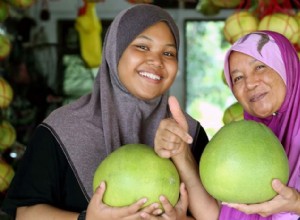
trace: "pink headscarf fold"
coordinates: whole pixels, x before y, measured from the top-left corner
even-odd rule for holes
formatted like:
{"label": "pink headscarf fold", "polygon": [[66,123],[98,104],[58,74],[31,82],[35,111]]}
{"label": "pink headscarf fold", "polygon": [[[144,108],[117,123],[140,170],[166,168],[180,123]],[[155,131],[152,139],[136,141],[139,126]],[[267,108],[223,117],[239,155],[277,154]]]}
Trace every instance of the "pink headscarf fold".
{"label": "pink headscarf fold", "polygon": [[[266,125],[272,130],[282,143],[289,159],[290,171],[290,178],[288,184],[288,186],[295,188],[300,192],[300,117],[300,65],[298,56],[296,51],[292,44],[282,35],[278,33],[270,31],[260,31],[246,35],[237,41],[226,54],[224,68],[225,79],[232,90],[232,86],[229,71],[229,61],[228,59],[231,51],[238,51],[251,56],[274,69],[283,79],[286,85],[287,90],[285,99],[277,114],[263,119],[255,117],[244,111],[244,118],[247,120],[252,120],[264,123]],[[291,213],[281,213],[265,218],[258,215],[247,215],[229,207],[223,206],[221,211],[220,220],[264,220],[268,219],[279,220],[296,220],[300,217]],[[262,34],[268,35],[269,39],[260,49],[258,46],[258,42],[262,40]]]}

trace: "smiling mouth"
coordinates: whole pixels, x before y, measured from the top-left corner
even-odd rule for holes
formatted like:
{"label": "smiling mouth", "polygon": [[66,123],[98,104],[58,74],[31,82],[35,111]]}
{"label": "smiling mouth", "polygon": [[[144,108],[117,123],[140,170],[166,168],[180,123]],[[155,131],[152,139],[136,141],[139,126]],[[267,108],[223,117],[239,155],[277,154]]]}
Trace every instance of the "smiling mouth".
{"label": "smiling mouth", "polygon": [[162,79],[163,78],[155,74],[147,72],[139,72],[139,76],[140,75],[147,78],[154,80],[157,80],[158,81]]}
{"label": "smiling mouth", "polygon": [[262,93],[257,95],[256,95],[251,98],[250,101],[251,102],[255,102],[259,101],[265,97],[267,93]]}

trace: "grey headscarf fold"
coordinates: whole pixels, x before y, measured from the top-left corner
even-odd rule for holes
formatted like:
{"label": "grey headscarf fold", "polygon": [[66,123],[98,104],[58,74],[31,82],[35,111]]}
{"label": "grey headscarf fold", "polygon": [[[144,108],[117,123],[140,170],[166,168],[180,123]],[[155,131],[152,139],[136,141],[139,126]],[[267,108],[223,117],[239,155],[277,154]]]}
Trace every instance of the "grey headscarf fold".
{"label": "grey headscarf fold", "polygon": [[[161,96],[153,100],[147,101],[141,100],[131,95],[119,80],[117,68],[119,60],[123,52],[136,36],[150,26],[160,21],[165,21],[169,26],[176,40],[177,50],[179,49],[179,34],[177,26],[171,16],[165,11],[157,6],[145,4],[138,4],[130,8],[122,11],[113,21],[105,37],[103,48],[102,64],[96,77],[92,93],[82,97],[78,100],[68,105],[62,107],[52,112],[44,122],[44,125],[49,128],[56,137],[62,148],[69,162],[88,201],[93,194],[93,175],[96,169],[103,159],[116,149],[125,144],[132,143],[143,143],[152,146],[154,145],[154,139],[156,130],[161,120],[169,115],[169,111],[167,101],[167,94]],[[196,122],[188,116],[191,136],[196,133]]]}

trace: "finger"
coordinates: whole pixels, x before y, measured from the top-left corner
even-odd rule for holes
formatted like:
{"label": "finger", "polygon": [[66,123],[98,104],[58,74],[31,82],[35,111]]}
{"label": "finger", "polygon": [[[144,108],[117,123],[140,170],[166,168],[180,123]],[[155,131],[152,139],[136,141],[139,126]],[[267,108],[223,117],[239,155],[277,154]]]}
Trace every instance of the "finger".
{"label": "finger", "polygon": [[91,200],[92,200],[98,204],[102,203],[103,198],[106,188],[105,182],[103,181],[102,181],[95,191],[94,195]]}
{"label": "finger", "polygon": [[182,111],[180,106],[175,96],[170,96],[168,101],[170,109],[172,116],[181,127],[187,131],[188,131],[188,124],[184,114]]}
{"label": "finger", "polygon": [[184,183],[181,183],[180,188],[180,199],[177,205],[179,209],[180,208],[184,213],[187,210],[188,206],[188,194]]}
{"label": "finger", "polygon": [[[170,131],[168,127],[178,127],[180,128],[178,124],[177,124],[173,118],[171,121],[173,122],[167,122],[166,118],[165,120],[161,121],[159,127],[156,132],[154,143],[154,149],[155,151],[160,157],[165,158],[169,158],[173,156],[173,152],[174,150],[178,151],[178,150],[183,142],[184,142],[180,136],[181,135],[183,138],[186,137],[186,133],[182,128],[181,134],[174,134],[175,132]],[[171,120],[169,118],[168,121],[170,121]]]}
{"label": "finger", "polygon": [[272,182],[272,186],[273,188],[277,193],[285,198],[289,197],[292,193],[289,187],[285,186],[279,179],[274,179]]}
{"label": "finger", "polygon": [[162,218],[155,216],[154,216],[145,212],[141,212],[140,215],[141,219],[150,220],[158,220]]}
{"label": "finger", "polygon": [[165,213],[163,214],[169,216],[175,215],[175,210],[171,203],[169,201],[165,196],[160,196],[160,198],[159,198],[163,207]]}
{"label": "finger", "polygon": [[145,212],[142,212],[141,211],[140,216],[142,219],[151,220],[152,218],[150,214],[149,216],[149,214]]}
{"label": "finger", "polygon": [[154,203],[142,209],[142,211],[150,214],[157,215],[161,214],[162,212],[162,210],[158,207],[160,207],[158,203]]}
{"label": "finger", "polygon": [[232,208],[234,208],[238,210],[247,214],[262,213],[262,209],[263,211],[265,206],[261,204],[253,204],[249,205],[245,204],[228,203],[226,205]]}
{"label": "finger", "polygon": [[141,199],[129,206],[124,206],[126,207],[119,208],[119,215],[123,217],[137,213],[144,205],[147,201],[147,198],[143,198]]}
{"label": "finger", "polygon": [[161,137],[163,141],[175,144],[178,144],[182,142],[183,141],[190,144],[193,140],[192,138],[185,129],[181,127],[181,125],[176,122],[174,118],[173,120],[173,123],[169,123],[169,125],[165,130],[163,134],[162,132],[162,137]]}
{"label": "finger", "polygon": [[191,136],[187,133],[188,131],[188,124],[185,116],[181,109],[181,108],[177,100],[174,96],[170,96],[168,101],[170,109],[172,116],[174,119],[186,133],[186,137],[182,140],[186,140],[187,143],[192,143],[193,140]]}
{"label": "finger", "polygon": [[157,150],[156,153],[162,158],[171,158],[173,156],[172,152],[168,150],[160,149],[161,150]]}

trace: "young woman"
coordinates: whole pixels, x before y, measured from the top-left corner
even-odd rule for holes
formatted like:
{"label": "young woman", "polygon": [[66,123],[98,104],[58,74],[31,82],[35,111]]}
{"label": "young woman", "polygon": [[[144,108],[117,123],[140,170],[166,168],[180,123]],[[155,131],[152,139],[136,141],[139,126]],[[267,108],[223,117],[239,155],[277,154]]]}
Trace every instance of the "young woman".
{"label": "young woman", "polygon": [[[94,194],[92,185],[94,172],[103,159],[116,149],[125,144],[132,143],[142,143],[154,147],[154,137],[160,121],[168,116],[170,112],[167,101],[168,97],[168,91],[176,76],[178,69],[179,34],[175,22],[167,12],[157,6],[145,4],[139,4],[121,12],[113,21],[105,37],[103,48],[102,64],[97,75],[92,93],[82,97],[78,100],[54,111],[37,129],[30,143],[27,148],[21,164],[11,185],[2,209],[18,219],[92,219],[118,220],[151,219],[167,219],[171,218],[186,219],[187,195],[183,186],[181,188],[181,198],[174,209],[167,202],[166,198],[162,197],[165,212],[161,217],[156,203],[140,211],[147,198],[142,198],[135,203],[126,207],[109,207],[102,202],[102,198],[105,191],[105,183],[101,183],[99,187]],[[190,146],[194,156],[198,161],[203,148],[208,140],[204,130],[197,121],[186,115],[189,126],[189,134],[195,139],[195,144]]]}

